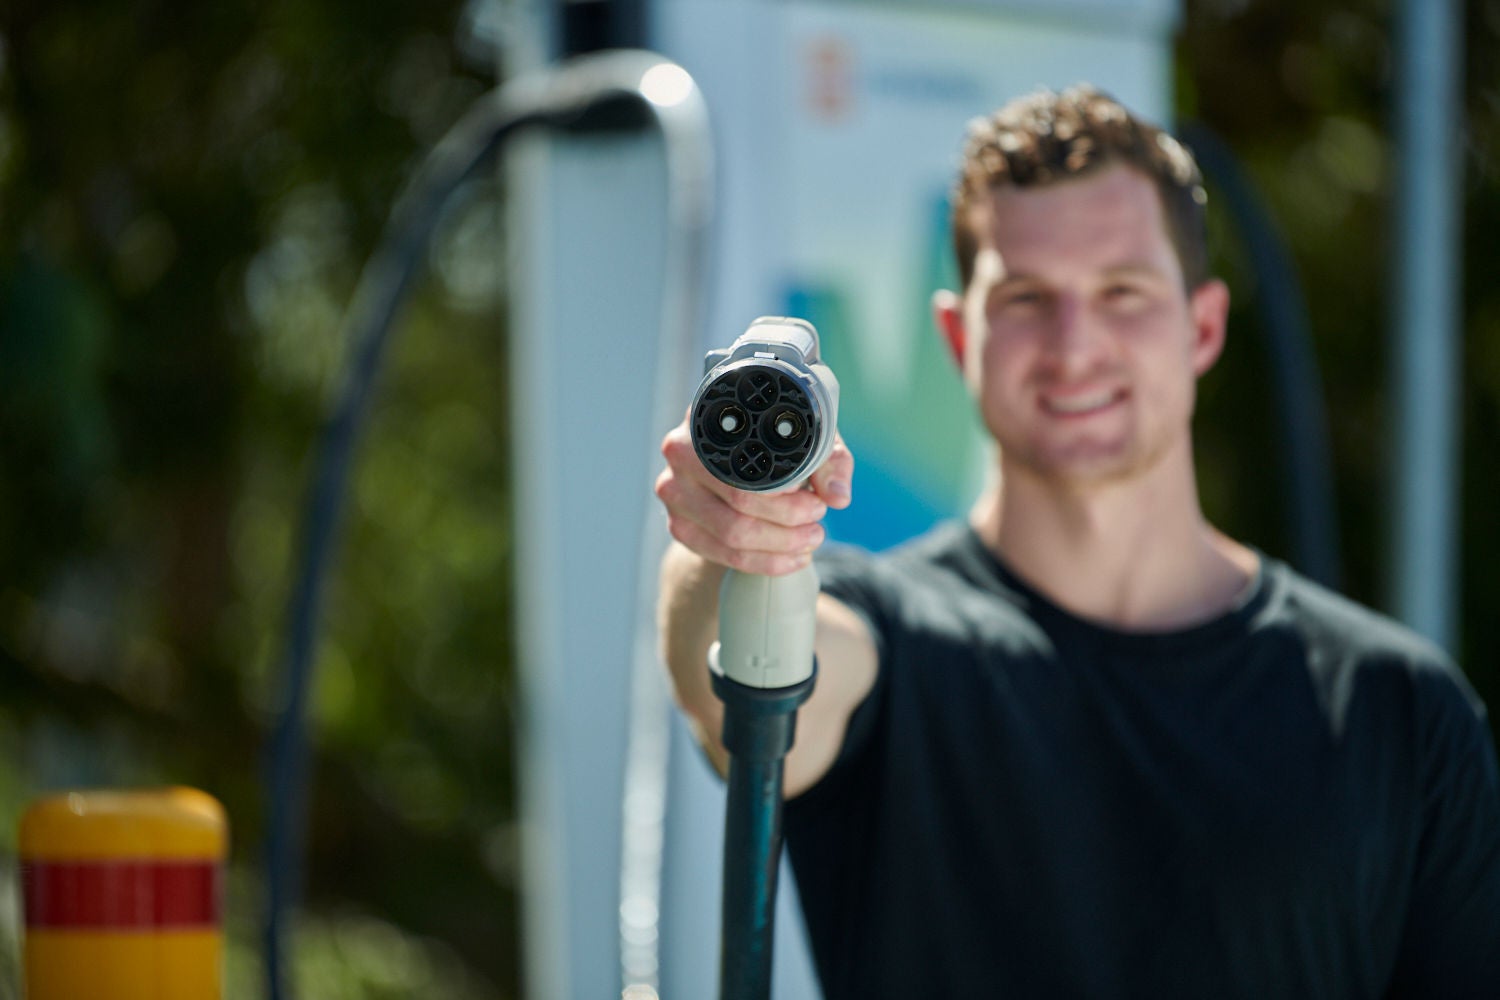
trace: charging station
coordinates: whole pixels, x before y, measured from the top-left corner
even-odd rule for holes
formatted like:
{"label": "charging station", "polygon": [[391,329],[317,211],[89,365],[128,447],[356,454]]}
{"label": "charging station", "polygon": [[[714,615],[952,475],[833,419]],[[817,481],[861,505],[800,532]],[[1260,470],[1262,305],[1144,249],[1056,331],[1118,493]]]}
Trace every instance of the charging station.
{"label": "charging station", "polygon": [[[655,569],[668,536],[649,489],[661,464],[656,446],[687,407],[704,350],[730,342],[757,315],[780,314],[812,320],[841,385],[840,428],[857,458],[854,506],[828,520],[832,538],[882,549],[967,506],[989,464],[966,397],[931,326],[928,296],[952,281],[946,200],[967,121],[1026,91],[1089,80],[1157,121],[1168,117],[1176,0],[639,0],[618,4],[518,0],[508,6],[502,65],[507,75],[550,61],[581,45],[641,45],[662,53],[688,69],[703,90],[714,138],[716,210],[700,339],[674,358],[658,354],[665,165],[659,141],[643,135],[537,136],[507,158],[516,476],[518,643],[526,701],[522,759],[525,981],[535,997],[712,997],[716,981],[724,791],[670,707],[655,649]],[[789,999],[818,997],[789,877],[782,879],[772,995]],[[677,398],[652,399],[653,387],[673,384]]]}

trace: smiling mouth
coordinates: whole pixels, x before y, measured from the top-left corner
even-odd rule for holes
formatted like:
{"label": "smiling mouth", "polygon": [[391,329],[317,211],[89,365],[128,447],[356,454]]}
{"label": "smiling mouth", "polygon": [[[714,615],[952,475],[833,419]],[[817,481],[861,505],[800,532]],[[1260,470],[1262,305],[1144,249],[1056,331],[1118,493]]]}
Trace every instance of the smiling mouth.
{"label": "smiling mouth", "polygon": [[1041,400],[1042,408],[1050,414],[1068,417],[1087,415],[1107,409],[1125,397],[1124,390],[1112,389],[1104,389],[1093,393],[1062,396],[1042,395]]}

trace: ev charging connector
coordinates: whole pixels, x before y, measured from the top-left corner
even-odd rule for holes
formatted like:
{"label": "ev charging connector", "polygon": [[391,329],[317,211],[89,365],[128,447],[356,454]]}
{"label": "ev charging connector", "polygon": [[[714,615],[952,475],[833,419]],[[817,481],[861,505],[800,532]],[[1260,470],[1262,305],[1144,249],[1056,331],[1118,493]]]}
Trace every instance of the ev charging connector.
{"label": "ev charging connector", "polygon": [[817,331],[804,319],[761,317],[727,349],[711,351],[705,357],[705,375],[692,401],[692,439],[698,455],[710,472],[725,483],[747,491],[770,492],[796,488],[828,457],[833,448],[839,385],[831,370],[819,360]]}
{"label": "ev charging connector", "polygon": [[[722,738],[729,755],[720,982],[722,1000],[761,1000],[769,996],[774,906],[780,852],[783,763],[794,741],[795,713],[811,694],[816,674],[814,647],[819,579],[810,565],[789,575],[771,577],[726,570],[719,595],[719,637],[708,657],[714,691],[726,705]],[[831,370],[820,359],[817,332],[809,322],[795,318],[761,317],[727,349],[708,352],[704,376],[689,409],[690,436],[703,465],[719,480],[745,491],[774,492],[798,489],[833,451],[839,386]]]}
{"label": "ev charging connector", "polygon": [[[820,360],[817,332],[809,322],[795,318],[761,317],[730,348],[707,353],[704,375],[690,408],[691,438],[702,463],[716,478],[741,490],[776,493],[799,488],[833,451],[837,417],[838,383],[830,368]],[[812,676],[815,605],[819,582],[812,566],[786,576],[771,577],[728,571],[721,588],[719,641],[709,652],[713,674],[756,689],[777,689],[801,683]]]}

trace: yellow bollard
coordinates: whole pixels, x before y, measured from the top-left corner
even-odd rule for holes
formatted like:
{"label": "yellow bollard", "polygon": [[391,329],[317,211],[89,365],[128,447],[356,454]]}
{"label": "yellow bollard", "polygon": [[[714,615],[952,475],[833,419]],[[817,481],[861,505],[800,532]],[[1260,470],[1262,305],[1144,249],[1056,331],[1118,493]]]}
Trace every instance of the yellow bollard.
{"label": "yellow bollard", "polygon": [[173,788],[156,790],[70,792],[35,801],[21,818],[19,842],[25,913],[25,997],[32,1000],[216,1000],[222,996],[222,933],[223,867],[229,841],[224,810],[215,798],[193,788]]}

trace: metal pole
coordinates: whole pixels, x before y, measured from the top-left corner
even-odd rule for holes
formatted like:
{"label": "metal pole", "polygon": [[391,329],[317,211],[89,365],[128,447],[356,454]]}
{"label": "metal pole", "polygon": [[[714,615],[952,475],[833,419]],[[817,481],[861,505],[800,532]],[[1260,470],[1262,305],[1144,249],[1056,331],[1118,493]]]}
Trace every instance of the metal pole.
{"label": "metal pole", "polygon": [[1460,336],[1458,310],[1461,178],[1459,134],[1461,62],[1461,7],[1457,0],[1402,0],[1397,28],[1398,72],[1396,131],[1398,143],[1396,322],[1394,350],[1396,461],[1393,596],[1396,615],[1450,651],[1457,637],[1458,409],[1460,389],[1457,377]]}

